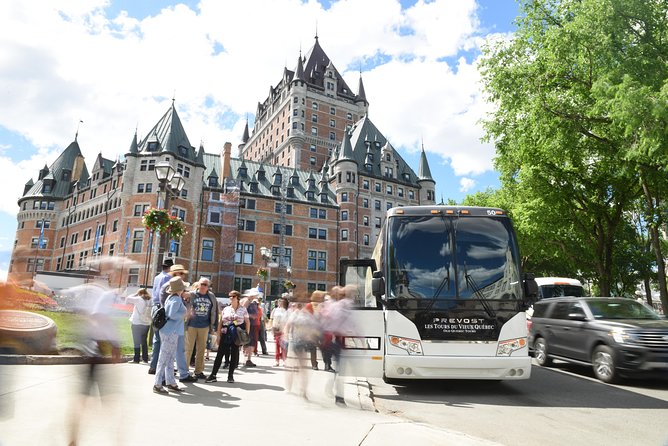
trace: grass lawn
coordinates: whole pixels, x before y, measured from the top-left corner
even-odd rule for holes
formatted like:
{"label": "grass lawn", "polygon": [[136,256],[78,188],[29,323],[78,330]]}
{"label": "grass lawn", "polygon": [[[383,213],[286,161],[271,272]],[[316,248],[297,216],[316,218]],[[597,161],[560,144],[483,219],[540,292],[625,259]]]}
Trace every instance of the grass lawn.
{"label": "grass lawn", "polygon": [[[56,339],[58,349],[74,348],[78,342],[80,330],[82,329],[84,320],[83,316],[75,313],[63,312],[57,312],[42,310],[34,310],[33,312],[41,314],[54,320],[58,329]],[[131,324],[129,320],[129,314],[119,313],[114,319],[115,324],[121,339],[121,354],[126,355],[134,353],[131,329]]]}

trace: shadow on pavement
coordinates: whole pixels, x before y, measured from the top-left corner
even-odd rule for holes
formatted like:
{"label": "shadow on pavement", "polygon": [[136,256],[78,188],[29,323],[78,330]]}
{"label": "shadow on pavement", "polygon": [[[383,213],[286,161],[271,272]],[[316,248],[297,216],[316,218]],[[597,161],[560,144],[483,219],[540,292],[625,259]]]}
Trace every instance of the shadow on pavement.
{"label": "shadow on pavement", "polygon": [[[407,400],[429,404],[441,404],[462,407],[471,407],[475,405],[494,405],[520,407],[618,408],[627,409],[668,409],[668,402],[663,400],[644,395],[616,386],[607,384],[555,370],[533,366],[530,380],[516,381],[452,380],[402,380],[392,387],[381,384],[373,386],[373,399],[378,400]],[[664,389],[668,386],[664,385],[658,389]]]}

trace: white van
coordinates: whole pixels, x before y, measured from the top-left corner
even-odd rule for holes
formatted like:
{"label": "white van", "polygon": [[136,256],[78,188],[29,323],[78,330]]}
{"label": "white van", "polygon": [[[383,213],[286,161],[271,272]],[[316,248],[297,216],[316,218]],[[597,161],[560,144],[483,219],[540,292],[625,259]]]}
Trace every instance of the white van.
{"label": "white van", "polygon": [[[556,277],[537,277],[535,280],[538,286],[538,294],[537,301],[546,298],[571,296],[576,297],[581,297],[585,295],[583,286],[579,280],[570,278]],[[527,319],[530,320],[533,314],[533,306],[526,310]]]}
{"label": "white van", "polygon": [[559,277],[543,277],[535,279],[538,286],[538,299],[569,296],[578,297],[582,297],[584,294],[584,290],[580,281],[576,279]]}

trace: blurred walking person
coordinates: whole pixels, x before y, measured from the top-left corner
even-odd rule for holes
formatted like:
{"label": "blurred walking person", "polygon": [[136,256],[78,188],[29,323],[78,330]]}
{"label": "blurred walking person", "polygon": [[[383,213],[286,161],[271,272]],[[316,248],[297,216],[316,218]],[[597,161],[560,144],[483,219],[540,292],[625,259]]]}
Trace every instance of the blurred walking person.
{"label": "blurred walking person", "polygon": [[[70,430],[70,440],[69,445],[76,445],[78,440],[80,427],[83,421],[92,414],[87,410],[89,396],[98,395],[105,408],[105,418],[119,422],[116,418],[120,416],[117,397],[118,386],[108,374],[101,372],[100,368],[111,358],[111,362],[120,362],[120,336],[113,317],[117,295],[116,290],[104,288],[96,284],[88,285],[82,291],[84,299],[79,301],[81,305],[78,309],[83,315],[80,340],[87,365],[82,367],[84,373],[82,386],[80,394],[76,396],[71,409],[69,426]],[[123,444],[119,436],[116,443]]]}
{"label": "blurred walking person", "polygon": [[289,315],[286,326],[286,330],[289,336],[289,348],[291,353],[292,371],[286,375],[286,387],[290,392],[292,390],[295,374],[299,375],[300,388],[296,393],[307,399],[307,392],[309,376],[305,366],[306,360],[306,356],[317,346],[320,336],[320,329],[317,321],[312,313],[301,303],[297,303],[294,311]]}
{"label": "blurred walking person", "polygon": [[275,365],[277,368],[282,360],[284,366],[287,356],[287,351],[285,343],[287,342],[287,337],[284,338],[284,327],[286,323],[288,314],[287,315],[288,302],[285,297],[281,297],[276,301],[276,306],[271,313],[272,329],[275,345]]}

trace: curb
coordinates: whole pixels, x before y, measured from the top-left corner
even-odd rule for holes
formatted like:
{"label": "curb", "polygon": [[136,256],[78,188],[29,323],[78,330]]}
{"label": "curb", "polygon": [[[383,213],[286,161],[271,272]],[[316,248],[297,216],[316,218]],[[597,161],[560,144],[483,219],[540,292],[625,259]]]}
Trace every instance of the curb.
{"label": "curb", "polygon": [[[0,355],[0,365],[60,365],[83,364],[91,363],[91,357],[79,355]],[[96,362],[108,364],[115,362],[109,357],[97,358]],[[117,362],[126,362],[133,358],[131,356],[125,355]]]}

